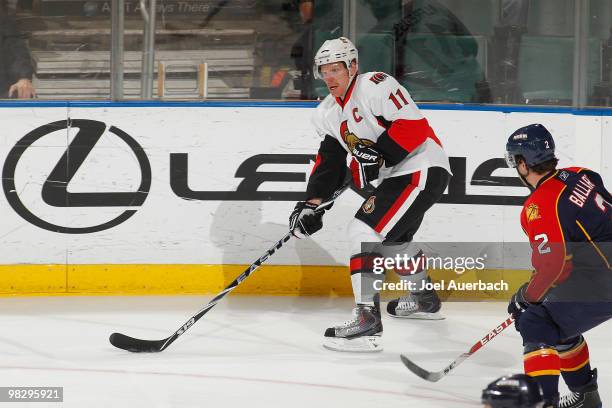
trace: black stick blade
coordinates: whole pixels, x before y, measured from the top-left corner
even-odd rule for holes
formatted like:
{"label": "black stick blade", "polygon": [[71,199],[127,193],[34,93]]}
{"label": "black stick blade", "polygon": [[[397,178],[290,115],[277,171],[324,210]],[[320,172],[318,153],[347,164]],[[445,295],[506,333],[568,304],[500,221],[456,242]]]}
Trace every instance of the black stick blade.
{"label": "black stick blade", "polygon": [[167,340],[168,339],[158,340],[145,340],[133,338],[129,336],[124,335],[120,333],[113,333],[109,338],[110,343],[114,346],[118,348],[132,352],[159,352],[163,350],[163,347]]}
{"label": "black stick blade", "polygon": [[411,371],[418,376],[428,381],[432,382],[436,382],[440,380],[445,374],[438,372],[430,372],[420,367],[414,363],[404,355],[399,355],[404,365]]}

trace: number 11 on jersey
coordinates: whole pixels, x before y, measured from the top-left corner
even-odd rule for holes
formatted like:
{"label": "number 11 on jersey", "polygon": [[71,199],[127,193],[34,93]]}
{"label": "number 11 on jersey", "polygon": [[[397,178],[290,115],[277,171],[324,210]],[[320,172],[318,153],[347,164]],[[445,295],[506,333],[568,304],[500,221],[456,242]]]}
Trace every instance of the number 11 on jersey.
{"label": "number 11 on jersey", "polygon": [[389,94],[389,99],[393,101],[398,110],[402,108],[404,106],[408,104],[407,100],[404,96],[400,89],[398,89],[395,94],[400,98],[404,105],[401,104],[393,93]]}

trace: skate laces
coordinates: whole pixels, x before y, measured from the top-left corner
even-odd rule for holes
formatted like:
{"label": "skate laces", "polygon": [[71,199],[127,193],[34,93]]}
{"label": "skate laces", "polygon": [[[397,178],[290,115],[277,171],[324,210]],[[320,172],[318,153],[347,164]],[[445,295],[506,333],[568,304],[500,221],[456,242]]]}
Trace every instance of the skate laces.
{"label": "skate laces", "polygon": [[580,400],[581,394],[577,392],[573,392],[569,394],[567,394],[562,396],[559,402],[559,408],[571,407],[571,406]]}
{"label": "skate laces", "polygon": [[349,327],[353,325],[360,320],[359,319],[360,310],[365,309],[364,307],[354,307],[352,311],[352,318],[342,323],[335,327],[342,328],[344,328]]}
{"label": "skate laces", "polygon": [[397,310],[408,311],[417,311],[419,306],[418,303],[417,298],[413,295],[411,294],[398,298],[398,303],[396,307]]}

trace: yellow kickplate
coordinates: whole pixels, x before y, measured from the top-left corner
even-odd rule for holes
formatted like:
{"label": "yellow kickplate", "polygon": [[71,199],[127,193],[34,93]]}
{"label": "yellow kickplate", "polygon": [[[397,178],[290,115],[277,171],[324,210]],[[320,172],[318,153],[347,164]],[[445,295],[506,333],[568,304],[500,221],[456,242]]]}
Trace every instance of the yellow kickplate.
{"label": "yellow kickplate", "polygon": [[[245,270],[246,265],[149,265],[145,264],[107,265],[0,265],[0,295],[120,295],[218,293],[228,285]],[[235,293],[262,295],[282,295],[353,296],[348,268],[343,266],[263,265],[236,288]],[[529,279],[530,271],[486,270],[457,275],[451,271],[434,270],[429,273],[435,283],[444,283],[445,288],[439,291],[442,300],[477,300],[508,299],[518,287]],[[451,280],[458,284],[495,283],[506,282],[508,289],[499,290],[493,289],[480,290],[473,287],[469,289],[448,289]],[[387,281],[397,281],[397,277],[390,274]],[[393,296],[398,294],[386,291],[385,297]]]}
{"label": "yellow kickplate", "polygon": [[66,292],[67,280],[67,265],[42,265],[18,264],[16,265],[0,265],[0,294],[19,294],[28,295],[42,293],[62,293]]}

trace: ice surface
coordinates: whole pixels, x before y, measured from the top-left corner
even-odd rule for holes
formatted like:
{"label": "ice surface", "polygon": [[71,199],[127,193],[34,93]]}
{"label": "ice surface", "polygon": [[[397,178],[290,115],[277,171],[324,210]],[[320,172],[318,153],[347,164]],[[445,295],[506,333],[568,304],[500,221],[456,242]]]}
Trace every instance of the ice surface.
{"label": "ice surface", "polygon": [[[64,404],[36,403],[18,405],[38,407],[290,407],[318,408],[329,407],[478,407],[481,390],[487,383],[504,374],[522,372],[522,347],[519,335],[511,327],[458,367],[454,372],[437,383],[428,383],[409,372],[400,362],[399,354],[404,353],[428,370],[439,370],[465,351],[489,330],[505,319],[505,303],[445,303],[443,311],[448,319],[441,321],[421,321],[394,319],[384,315],[384,352],[372,354],[353,354],[328,351],[321,346],[322,334],[327,326],[350,318],[352,298],[313,298],[229,296],[165,351],[157,354],[134,354],[111,347],[107,337],[114,331],[145,339],[159,339],[167,337],[208,301],[210,296],[156,296],[152,297],[56,297],[0,298],[0,386],[64,386]],[[587,333],[592,365],[600,369],[599,383],[604,404],[612,404],[612,325],[607,323]]]}

